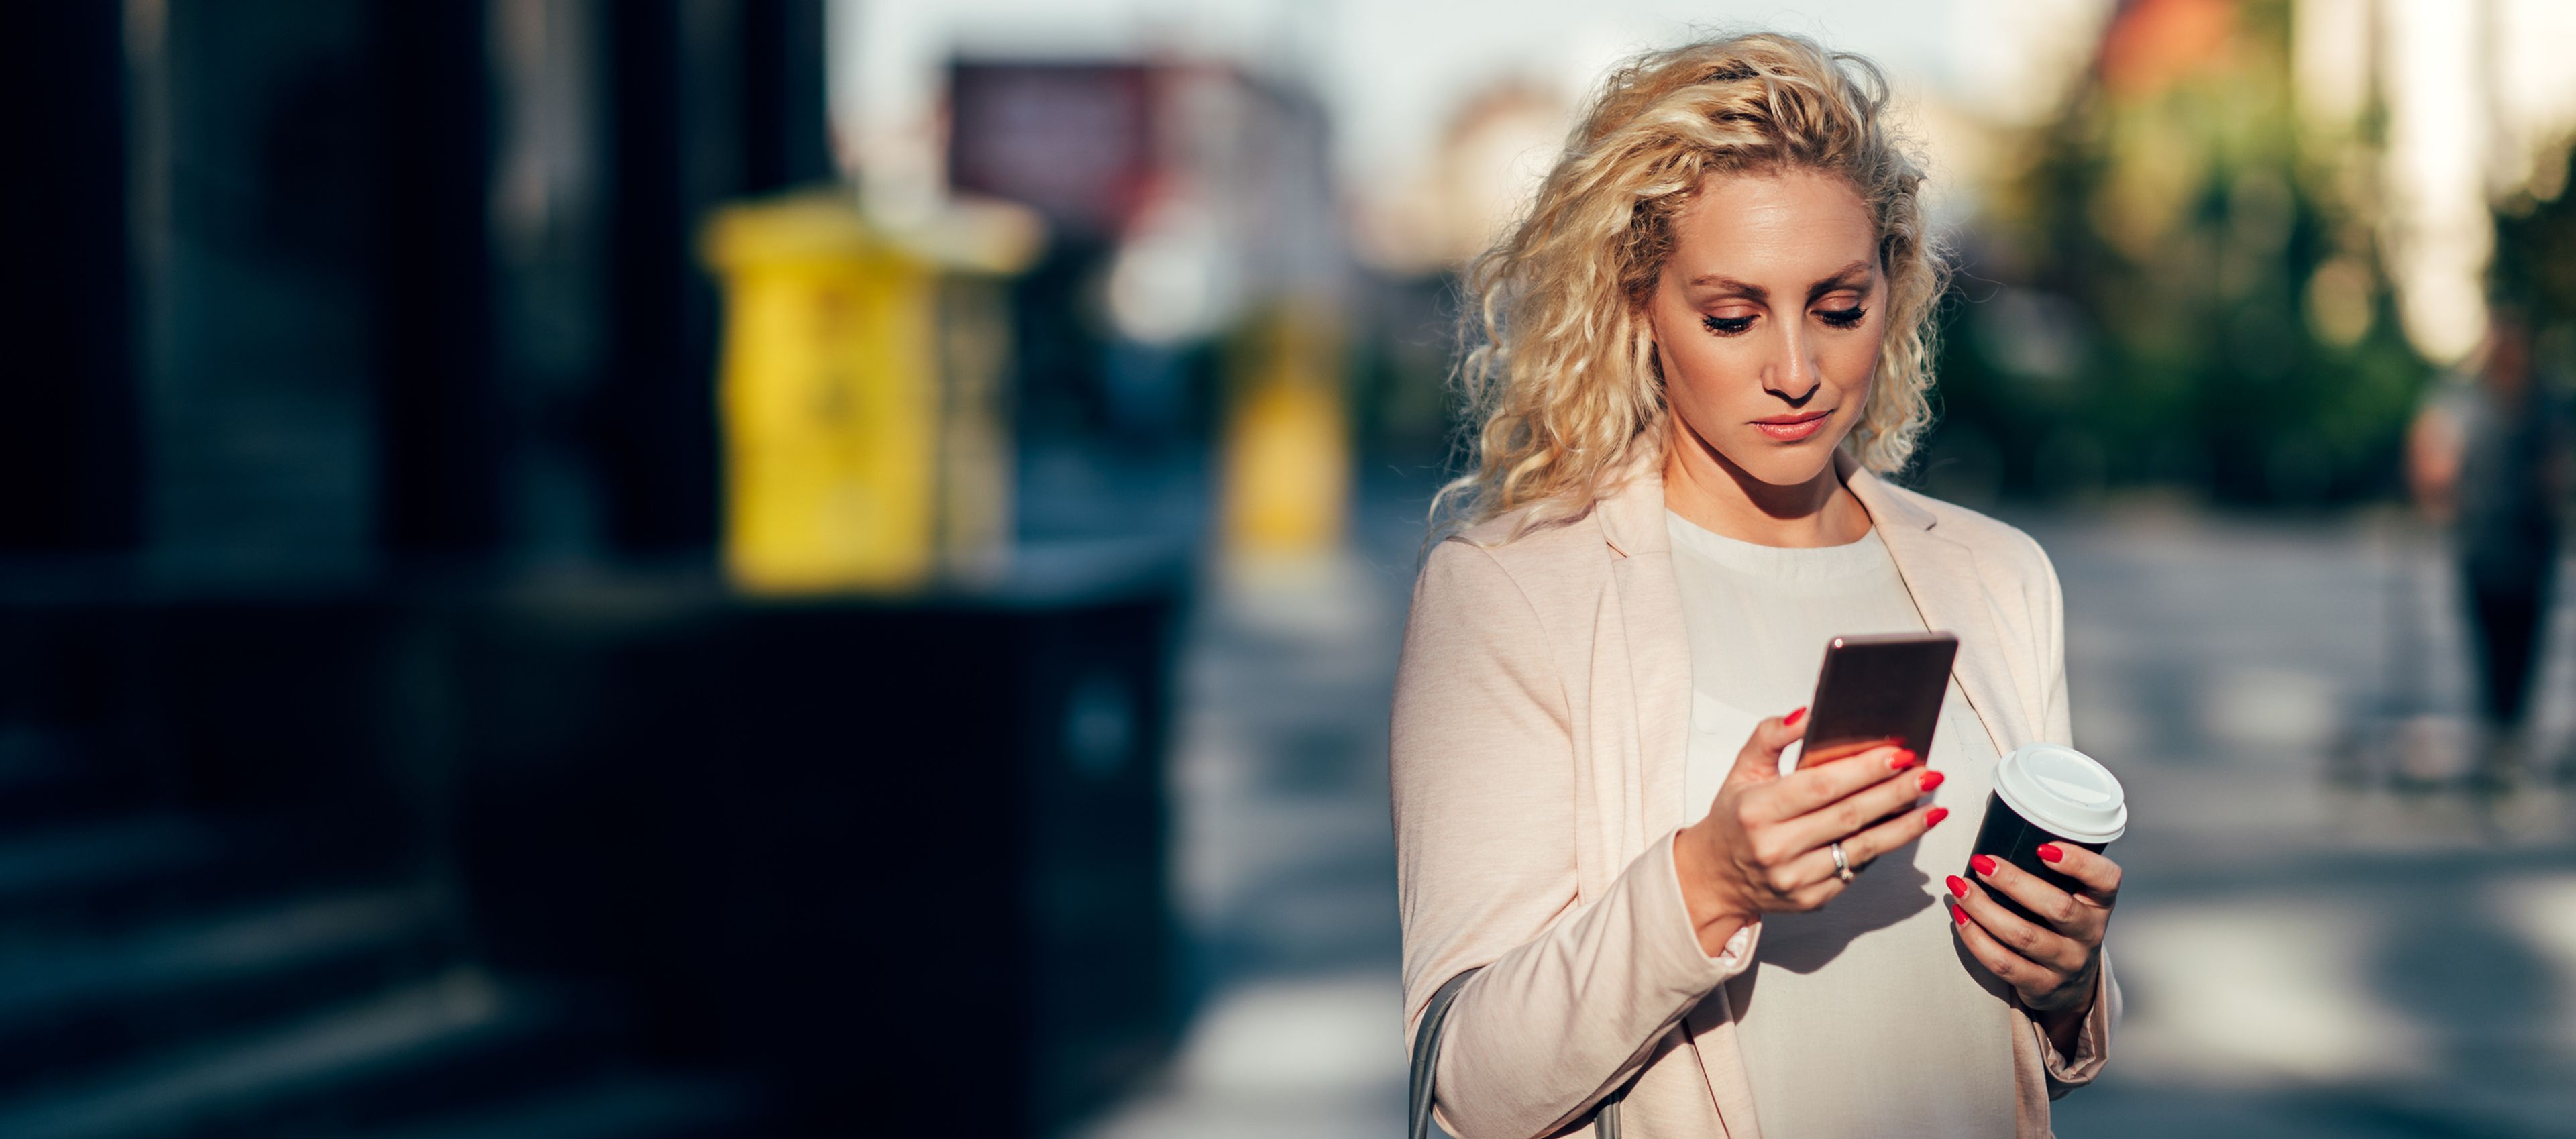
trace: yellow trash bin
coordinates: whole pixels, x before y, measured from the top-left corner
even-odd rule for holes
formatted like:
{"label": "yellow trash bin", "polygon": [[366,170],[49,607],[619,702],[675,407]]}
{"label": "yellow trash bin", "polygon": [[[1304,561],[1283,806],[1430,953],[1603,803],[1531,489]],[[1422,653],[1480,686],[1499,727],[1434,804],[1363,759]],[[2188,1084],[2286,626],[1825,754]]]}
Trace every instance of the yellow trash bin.
{"label": "yellow trash bin", "polygon": [[1229,415],[1224,434],[1223,516],[1226,550],[1234,560],[1252,562],[1301,562],[1331,555],[1341,549],[1346,529],[1352,460],[1343,361],[1346,339],[1340,323],[1324,305],[1281,303],[1252,319],[1234,354],[1233,369],[1240,394]]}
{"label": "yellow trash bin", "polygon": [[725,302],[720,383],[725,482],[724,566],[737,588],[760,593],[904,589],[920,585],[956,557],[964,540],[998,541],[1007,471],[950,469],[1006,463],[993,391],[1007,356],[993,342],[1007,337],[998,304],[958,304],[973,297],[974,277],[1025,265],[1035,237],[980,261],[897,239],[871,224],[848,193],[825,191],[732,206],[716,212],[703,234],[705,256],[722,280]]}

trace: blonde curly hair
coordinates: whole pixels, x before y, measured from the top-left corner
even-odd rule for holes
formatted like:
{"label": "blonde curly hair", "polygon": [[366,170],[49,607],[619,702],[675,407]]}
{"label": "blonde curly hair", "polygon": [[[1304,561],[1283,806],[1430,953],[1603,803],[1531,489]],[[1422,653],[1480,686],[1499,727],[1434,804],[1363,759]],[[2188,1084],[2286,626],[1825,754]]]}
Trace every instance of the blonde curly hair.
{"label": "blonde curly hair", "polygon": [[1434,500],[1433,515],[1465,526],[1527,507],[1514,533],[1581,515],[1611,490],[1610,479],[1664,445],[1663,379],[1644,311],[1672,246],[1672,222],[1709,175],[1809,168],[1846,178],[1875,216],[1889,286],[1887,335],[1864,415],[1848,439],[1860,464],[1886,475],[1902,470],[1931,419],[1934,304],[1946,281],[1945,257],[1926,232],[1919,195],[1924,176],[1908,145],[1886,123],[1890,86],[1875,64],[1793,35],[1755,32],[1640,55],[1610,73],[1521,221],[1466,269],[1457,383],[1468,411],[1461,448],[1475,455],[1475,469],[1448,483]]}

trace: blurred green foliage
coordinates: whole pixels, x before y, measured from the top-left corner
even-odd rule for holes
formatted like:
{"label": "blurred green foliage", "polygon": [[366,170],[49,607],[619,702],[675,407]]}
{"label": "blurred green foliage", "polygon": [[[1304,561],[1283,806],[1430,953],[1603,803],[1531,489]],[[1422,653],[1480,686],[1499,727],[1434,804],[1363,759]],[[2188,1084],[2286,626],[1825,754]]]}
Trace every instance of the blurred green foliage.
{"label": "blurred green foliage", "polygon": [[2374,228],[2380,115],[2368,112],[2352,131],[2322,132],[2300,123],[2290,80],[2288,4],[2243,4],[2224,46],[2147,81],[2094,69],[2071,90],[2059,114],[2032,133],[1962,249],[1962,267],[1948,308],[1942,367],[1943,421],[1918,470],[1935,494],[2083,499],[2116,488],[2163,484],[2215,502],[2315,505],[2393,492],[2401,436],[2429,370],[2400,331]]}
{"label": "blurred green foliage", "polygon": [[2494,288],[2499,295],[2516,298],[2530,314],[2537,335],[2536,362],[2561,385],[2576,377],[2576,196],[2565,192],[2576,180],[2576,146],[2562,145],[2561,152],[2539,180],[2544,197],[2527,192],[2506,203],[2496,214]]}

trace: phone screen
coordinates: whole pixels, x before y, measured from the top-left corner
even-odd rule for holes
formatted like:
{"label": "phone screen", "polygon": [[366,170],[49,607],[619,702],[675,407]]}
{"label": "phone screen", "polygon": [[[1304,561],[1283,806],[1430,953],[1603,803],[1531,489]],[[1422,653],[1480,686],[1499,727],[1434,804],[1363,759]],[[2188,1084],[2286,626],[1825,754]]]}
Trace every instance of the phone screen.
{"label": "phone screen", "polygon": [[1928,757],[1957,649],[1957,637],[1946,632],[1835,637],[1829,642],[1810,711],[1810,725],[1794,765],[1799,768],[1847,756],[1883,744],[1897,744]]}

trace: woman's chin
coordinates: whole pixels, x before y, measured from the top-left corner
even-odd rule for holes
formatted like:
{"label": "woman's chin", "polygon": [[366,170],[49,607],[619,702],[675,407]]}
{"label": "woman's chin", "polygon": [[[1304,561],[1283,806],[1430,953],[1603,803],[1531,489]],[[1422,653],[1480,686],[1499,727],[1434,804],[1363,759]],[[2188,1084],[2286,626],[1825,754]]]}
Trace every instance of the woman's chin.
{"label": "woman's chin", "polygon": [[1728,456],[1730,462],[1745,474],[1762,483],[1783,488],[1807,485],[1831,468],[1833,449],[1829,442],[1819,439],[1788,445],[1761,439],[1745,449],[1745,453]]}

